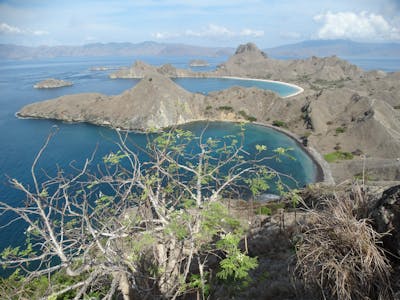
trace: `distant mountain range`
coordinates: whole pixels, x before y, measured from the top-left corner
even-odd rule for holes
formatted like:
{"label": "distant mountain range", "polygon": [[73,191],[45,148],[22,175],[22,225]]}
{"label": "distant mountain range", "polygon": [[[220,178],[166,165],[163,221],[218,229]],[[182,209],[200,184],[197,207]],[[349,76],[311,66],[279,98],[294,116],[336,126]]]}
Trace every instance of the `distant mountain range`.
{"label": "distant mountain range", "polygon": [[[77,57],[100,56],[183,56],[212,57],[229,56],[233,54],[236,49],[229,47],[205,47],[182,44],[174,44],[150,42],[135,43],[97,43],[80,46],[47,46],[31,47],[8,44],[0,44],[0,59],[30,59],[60,57]],[[293,44],[285,45],[273,48],[263,49],[263,51],[272,57],[287,57],[298,58],[314,56],[323,57],[335,55],[343,57],[377,57],[400,58],[400,43],[361,43],[348,40],[311,40]]]}
{"label": "distant mountain range", "polygon": [[150,41],[136,44],[130,43],[97,43],[80,46],[47,46],[31,47],[8,44],[0,44],[0,59],[29,59],[44,58],[61,57],[116,56],[204,56],[209,57],[228,56],[234,53],[234,48],[224,47],[205,47],[181,44],[172,44],[152,42]]}
{"label": "distant mountain range", "polygon": [[349,40],[311,40],[293,44],[285,45],[273,48],[263,49],[263,51],[272,57],[292,57],[294,58],[314,56],[323,57],[335,55],[343,57],[375,58],[376,57],[400,58],[400,43],[362,43]]}

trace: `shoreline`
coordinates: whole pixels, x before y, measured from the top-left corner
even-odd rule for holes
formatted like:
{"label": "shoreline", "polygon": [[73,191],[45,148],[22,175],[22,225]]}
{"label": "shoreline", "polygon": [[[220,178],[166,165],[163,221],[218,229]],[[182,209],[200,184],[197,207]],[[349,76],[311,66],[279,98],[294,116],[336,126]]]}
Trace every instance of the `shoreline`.
{"label": "shoreline", "polygon": [[[319,152],[314,148],[310,146],[306,148],[302,143],[297,135],[290,131],[282,128],[277,127],[272,125],[259,122],[252,122],[244,121],[246,123],[266,127],[279,132],[285,135],[294,141],[306,154],[313,162],[315,167],[315,174],[314,183],[323,182],[330,185],[334,184],[334,180],[329,165],[323,158]],[[86,123],[95,126],[99,126],[107,128],[111,130],[118,131],[133,132],[135,133],[146,134],[146,131],[143,129],[134,129],[116,128],[102,124],[97,124],[89,122],[83,121],[77,121],[69,122],[64,120],[56,119],[51,119],[40,117],[28,117],[20,116],[16,111],[15,116],[19,119],[52,120],[72,124]],[[242,123],[243,121],[225,120],[211,119],[198,119],[194,120],[190,120],[186,122],[176,124],[168,127],[160,128],[159,131],[165,130],[166,129],[198,122],[213,122],[236,123]]]}
{"label": "shoreline", "polygon": [[315,179],[315,183],[318,182],[323,182],[329,184],[329,185],[334,184],[334,180],[332,176],[331,170],[328,163],[324,160],[319,152],[315,148],[311,147],[305,147],[302,143],[297,135],[290,131],[285,129],[268,124],[257,122],[251,122],[254,124],[265,127],[270,128],[279,132],[287,136],[297,143],[297,145],[308,155],[315,165],[316,169]]}
{"label": "shoreline", "polygon": [[[228,79],[248,81],[255,81],[273,83],[284,85],[297,89],[295,92],[285,96],[283,96],[276,92],[269,89],[265,89],[257,87],[255,88],[266,90],[278,94],[279,97],[283,99],[293,97],[298,95],[304,92],[303,88],[295,84],[282,81],[263,79],[243,77],[233,76],[216,76],[212,74],[204,73],[199,73],[199,76],[171,76],[165,75],[171,79],[179,79],[183,78],[184,79],[188,78],[197,79]],[[140,80],[145,77],[109,77],[112,79],[133,79]],[[216,92],[224,90],[217,90]]]}
{"label": "shoreline", "polygon": [[304,90],[303,88],[299,86],[294,84],[281,81],[280,81],[265,79],[250,78],[233,76],[219,76],[217,77],[210,77],[213,78],[234,79],[239,80],[256,81],[273,83],[277,83],[283,85],[284,85],[297,89],[297,91],[291,94],[284,96],[278,95],[282,98],[286,98],[293,97],[300,94],[304,92]]}
{"label": "shoreline", "polygon": [[[268,124],[263,123],[259,122],[249,122],[244,120],[242,121],[227,120],[209,119],[198,119],[196,120],[192,120],[182,123],[159,129],[161,130],[169,128],[173,128],[175,126],[180,126],[192,123],[201,122],[213,122],[236,123],[244,123],[252,124],[268,128],[279,132],[285,135],[294,141],[306,154],[310,158],[314,164],[315,168],[315,174],[314,183],[321,182],[331,185],[335,184],[334,178],[333,178],[329,164],[325,161],[320,153],[314,148],[310,146],[306,148],[302,143],[299,137],[291,131]],[[144,130],[138,132],[145,134]]]}

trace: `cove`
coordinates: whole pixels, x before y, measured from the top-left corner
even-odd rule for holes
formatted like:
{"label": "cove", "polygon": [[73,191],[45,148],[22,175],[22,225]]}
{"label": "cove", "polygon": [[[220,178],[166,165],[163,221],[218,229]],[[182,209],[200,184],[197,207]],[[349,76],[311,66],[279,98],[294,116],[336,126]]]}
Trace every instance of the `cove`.
{"label": "cove", "polygon": [[[9,179],[14,178],[27,185],[32,186],[30,168],[37,153],[43,144],[50,131],[57,127],[58,132],[50,142],[40,161],[37,169],[41,175],[40,180],[45,180],[43,170],[53,177],[57,172],[57,168],[64,170],[65,174],[73,171],[72,165],[78,168],[96,151],[93,165],[99,164],[104,156],[118,149],[115,143],[118,139],[114,130],[82,123],[78,124],[68,124],[51,120],[17,119],[14,114],[24,105],[65,95],[89,92],[97,92],[109,95],[116,95],[136,84],[139,80],[110,80],[106,72],[89,71],[90,66],[110,64],[121,65],[122,61],[109,59],[105,62],[102,58],[87,60],[72,59],[64,60],[60,58],[49,61],[19,61],[0,64],[0,86],[2,93],[0,100],[0,138],[2,142],[0,149],[0,200],[13,205],[21,205],[25,200],[25,196],[11,187]],[[281,172],[293,176],[298,182],[292,185],[298,187],[315,181],[317,176],[316,165],[303,149],[291,138],[273,129],[253,124],[245,124],[244,148],[250,153],[254,153],[256,144],[265,145],[270,149],[278,147],[292,147],[296,160],[288,160],[276,164]],[[258,85],[258,81],[215,78],[196,79],[188,78],[175,79],[179,84],[190,91],[205,93],[216,91],[235,85]],[[22,223],[17,222],[7,229],[0,231],[0,251],[9,245],[21,245],[25,239],[24,231],[26,230]],[[240,129],[234,123],[216,122],[208,124],[205,135],[216,138],[228,135],[237,135]],[[50,76],[60,79],[74,82],[74,86],[51,90],[38,90],[33,88],[34,84]],[[145,146],[147,139],[145,134],[130,133],[130,140],[137,145]],[[181,126],[198,134],[202,131],[206,123],[198,122]],[[0,225],[6,224],[13,216],[7,215],[0,218]],[[265,87],[263,82],[259,88]]]}
{"label": "cove", "polygon": [[290,97],[301,93],[303,89],[295,85],[290,84],[282,82],[258,79],[243,78],[233,77],[215,77],[211,78],[174,78],[173,80],[178,84],[189,91],[195,93],[200,93],[207,94],[211,92],[218,91],[232,87],[232,86],[251,87],[273,91],[283,98]]}

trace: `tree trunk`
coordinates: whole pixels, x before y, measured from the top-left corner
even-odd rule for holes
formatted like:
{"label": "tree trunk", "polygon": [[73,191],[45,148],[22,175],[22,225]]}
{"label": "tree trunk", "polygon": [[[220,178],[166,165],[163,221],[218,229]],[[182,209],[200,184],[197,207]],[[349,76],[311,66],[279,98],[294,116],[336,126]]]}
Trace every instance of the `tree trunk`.
{"label": "tree trunk", "polygon": [[119,277],[119,290],[120,290],[122,294],[123,300],[133,300],[134,298],[132,289],[128,279],[125,272],[121,272],[114,275]]}
{"label": "tree trunk", "polygon": [[158,264],[162,270],[159,279],[159,289],[163,296],[168,297],[174,294],[178,287],[180,274],[178,266],[178,262],[181,257],[179,257],[182,253],[177,245],[175,238],[168,236],[169,240],[164,244],[160,244],[156,246],[156,257]]}

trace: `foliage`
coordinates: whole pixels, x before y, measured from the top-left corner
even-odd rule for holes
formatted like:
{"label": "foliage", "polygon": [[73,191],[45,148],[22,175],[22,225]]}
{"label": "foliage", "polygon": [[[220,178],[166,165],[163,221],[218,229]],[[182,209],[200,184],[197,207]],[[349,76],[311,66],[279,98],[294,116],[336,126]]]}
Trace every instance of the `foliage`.
{"label": "foliage", "polygon": [[260,206],[258,209],[257,207],[256,214],[265,215],[271,215],[272,213],[272,211],[270,207],[266,206]]}
{"label": "foliage", "polygon": [[272,123],[272,125],[277,127],[288,128],[288,126],[286,122],[279,120],[274,120]]}
{"label": "foliage", "polygon": [[226,256],[220,263],[221,270],[217,273],[217,277],[223,280],[242,280],[248,278],[249,274],[248,273],[251,269],[255,269],[258,265],[257,262],[257,258],[248,256],[241,251],[238,246],[240,239],[240,235],[230,232],[221,238],[217,243],[217,248],[225,252]]}
{"label": "foliage", "polygon": [[233,107],[229,106],[219,106],[218,109],[219,110],[233,112],[234,108],[233,110]]}
{"label": "foliage", "polygon": [[[50,136],[36,158],[31,169],[33,184],[31,188],[14,179],[10,182],[26,195],[27,201],[22,207],[14,207],[0,202],[0,215],[12,212],[28,224],[26,247],[6,248],[2,253],[0,263],[4,268],[23,269],[23,276],[18,273],[7,279],[30,298],[48,297],[52,299],[99,297],[110,299],[120,296],[127,300],[134,296],[138,298],[152,297],[173,298],[198,290],[204,300],[210,291],[211,269],[209,257],[214,256],[220,259],[220,269],[216,276],[222,280],[246,280],[249,271],[257,266],[257,260],[242,252],[238,246],[245,229],[239,221],[232,217],[227,209],[219,200],[227,195],[238,195],[245,185],[255,195],[269,188],[268,180],[276,177],[281,192],[285,189],[279,175],[273,170],[262,165],[265,161],[291,155],[289,149],[279,148],[271,151],[272,155],[267,155],[265,145],[257,145],[255,157],[251,157],[243,151],[241,142],[235,136],[219,139],[196,137],[189,131],[174,129],[155,136],[145,151],[150,160],[140,161],[137,154],[128,145],[129,135],[119,135],[119,150],[103,157],[103,165],[97,166],[97,173],[90,172],[90,160],[75,174],[66,176],[61,169],[56,176],[40,183],[36,175],[36,165],[49,141]],[[193,267],[197,262],[197,271]]]}
{"label": "foliage", "polygon": [[346,128],[344,127],[337,127],[335,130],[336,134],[344,133],[346,130]]}
{"label": "foliage", "polygon": [[327,162],[332,163],[338,160],[350,160],[354,157],[352,153],[348,152],[339,151],[335,151],[324,155],[324,158]]}
{"label": "foliage", "polygon": [[245,111],[241,110],[237,113],[241,116],[246,120],[250,122],[256,122],[257,120],[257,118],[253,116],[247,114]]}

